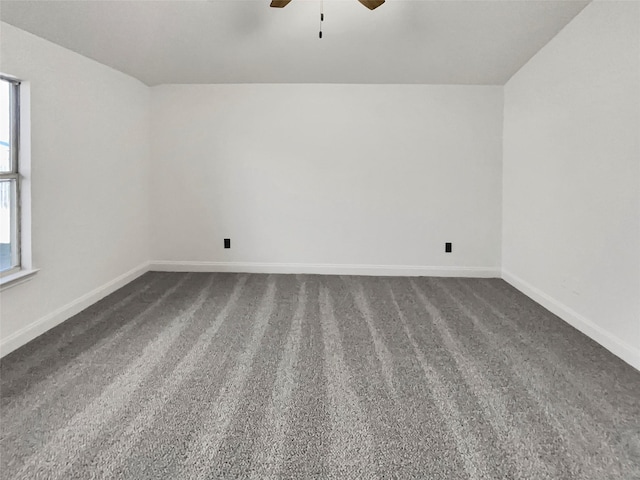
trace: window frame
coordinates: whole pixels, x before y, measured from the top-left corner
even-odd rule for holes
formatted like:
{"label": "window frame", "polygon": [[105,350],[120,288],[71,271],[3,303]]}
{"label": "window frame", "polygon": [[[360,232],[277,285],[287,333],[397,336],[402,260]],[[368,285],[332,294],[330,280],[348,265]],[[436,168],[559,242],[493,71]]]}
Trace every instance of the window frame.
{"label": "window frame", "polygon": [[[12,243],[15,248],[16,265],[6,270],[0,272],[0,278],[11,276],[22,270],[21,239],[21,185],[20,162],[20,89],[21,84],[20,80],[2,75],[0,75],[0,80],[7,82],[10,86],[10,141],[10,161],[11,167],[10,171],[0,171],[0,180],[5,180],[14,181],[15,188],[13,192],[14,200],[14,208],[12,222],[15,226],[15,230],[13,233]],[[12,248],[12,258],[14,256]]]}

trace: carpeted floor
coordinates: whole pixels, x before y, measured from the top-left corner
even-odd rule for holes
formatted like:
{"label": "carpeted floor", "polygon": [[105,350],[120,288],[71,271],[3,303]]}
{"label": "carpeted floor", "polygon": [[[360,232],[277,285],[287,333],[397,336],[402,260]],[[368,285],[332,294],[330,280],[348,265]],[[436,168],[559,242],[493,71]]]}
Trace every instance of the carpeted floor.
{"label": "carpeted floor", "polygon": [[640,480],[640,374],[502,281],[493,279],[395,278],[292,275],[149,273],[5,358],[1,361],[1,479],[152,479],[257,478],[590,479]]}

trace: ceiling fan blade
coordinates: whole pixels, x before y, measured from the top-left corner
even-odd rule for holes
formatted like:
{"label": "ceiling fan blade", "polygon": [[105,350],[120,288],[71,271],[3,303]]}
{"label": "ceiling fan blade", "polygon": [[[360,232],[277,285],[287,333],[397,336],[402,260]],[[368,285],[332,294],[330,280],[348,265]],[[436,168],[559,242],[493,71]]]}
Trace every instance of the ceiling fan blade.
{"label": "ceiling fan blade", "polygon": [[272,0],[270,6],[271,7],[278,8],[282,8],[289,4],[291,0]]}
{"label": "ceiling fan blade", "polygon": [[384,3],[385,3],[385,0],[358,0],[360,3],[371,10],[373,10],[378,7]]}

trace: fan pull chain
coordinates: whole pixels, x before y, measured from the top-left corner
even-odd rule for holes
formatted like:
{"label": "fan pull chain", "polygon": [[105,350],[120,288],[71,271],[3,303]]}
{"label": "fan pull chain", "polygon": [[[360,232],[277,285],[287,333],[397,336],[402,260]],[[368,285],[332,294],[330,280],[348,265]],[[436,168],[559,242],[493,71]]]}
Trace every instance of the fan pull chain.
{"label": "fan pull chain", "polygon": [[321,0],[320,3],[320,25],[319,38],[322,39],[323,35],[322,28],[324,19],[323,6],[323,0]]}

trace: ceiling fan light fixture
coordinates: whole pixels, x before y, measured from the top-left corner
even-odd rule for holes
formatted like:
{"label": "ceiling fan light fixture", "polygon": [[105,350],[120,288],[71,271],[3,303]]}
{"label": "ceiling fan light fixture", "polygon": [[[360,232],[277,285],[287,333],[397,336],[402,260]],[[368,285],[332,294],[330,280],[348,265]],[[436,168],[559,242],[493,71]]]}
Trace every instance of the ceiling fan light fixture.
{"label": "ceiling fan light fixture", "polygon": [[[371,10],[375,9],[384,3],[385,3],[385,0],[357,0],[364,6]],[[270,6],[274,8],[282,8],[289,4],[291,0],[272,0]]]}

